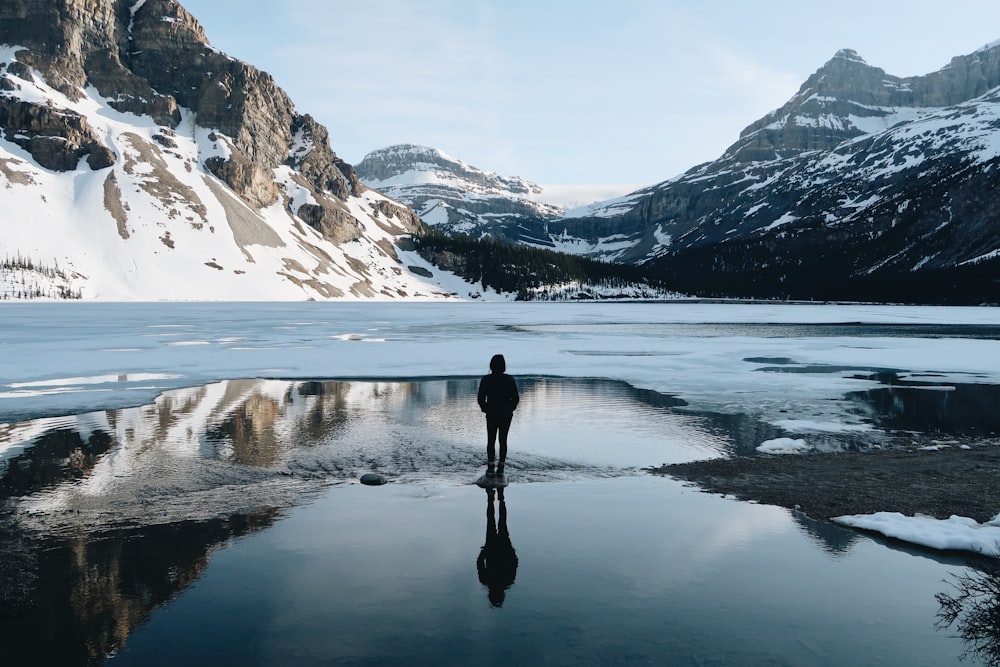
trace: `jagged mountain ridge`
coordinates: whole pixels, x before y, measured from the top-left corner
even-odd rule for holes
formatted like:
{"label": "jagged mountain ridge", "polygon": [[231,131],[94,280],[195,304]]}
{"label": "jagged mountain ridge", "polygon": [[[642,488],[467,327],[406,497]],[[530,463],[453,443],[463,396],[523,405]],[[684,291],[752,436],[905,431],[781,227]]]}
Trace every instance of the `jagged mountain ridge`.
{"label": "jagged mountain ridge", "polygon": [[883,69],[869,65],[858,53],[850,49],[844,49],[804,82],[799,91],[782,107],[766,115],[743,130],[738,141],[731,146],[721,158],[745,162],[777,159],[812,150],[831,150],[848,139],[885,130],[898,123],[915,119],[924,113],[972,100],[1000,85],[1000,50],[993,45],[966,56],[956,56],[946,68],[923,76],[901,78],[887,74]]}
{"label": "jagged mountain ridge", "polygon": [[719,159],[696,167],[672,179],[592,208],[590,215],[546,221],[547,242],[560,249],[654,268],[682,292],[739,296],[967,302],[1000,301],[1000,189],[996,188],[1000,151],[1000,41],[953,60],[943,70],[921,77],[897,78],[867,64],[855,51],[843,50],[810,77],[788,103],[747,127],[738,139]]}
{"label": "jagged mountain ridge", "polygon": [[543,190],[538,185],[519,177],[504,176],[472,166],[437,149],[409,144],[401,144],[370,152],[355,167],[358,176],[364,184],[412,207],[423,221],[451,234],[466,234],[472,236],[491,236],[524,243],[544,234],[544,222],[562,216],[563,208],[534,200]]}
{"label": "jagged mountain ridge", "polygon": [[84,298],[145,299],[263,299],[440,297],[468,286],[399,247],[421,225],[413,211],[362,185],[351,167],[333,153],[326,128],[300,112],[269,75],[213,49],[197,21],[175,0],[60,0],[52,3],[8,3],[0,8],[0,127],[0,205],[6,211],[0,258],[20,256],[44,264],[54,263],[68,276],[66,289],[79,290]]}

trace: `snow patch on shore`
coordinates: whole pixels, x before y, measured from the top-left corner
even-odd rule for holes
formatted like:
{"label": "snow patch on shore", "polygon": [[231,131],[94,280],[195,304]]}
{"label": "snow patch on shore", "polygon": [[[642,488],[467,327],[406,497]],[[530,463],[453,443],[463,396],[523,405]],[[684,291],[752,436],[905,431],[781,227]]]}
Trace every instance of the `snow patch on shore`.
{"label": "snow patch on shore", "polygon": [[921,516],[908,517],[898,512],[881,512],[869,515],[851,515],[836,517],[832,521],[845,526],[877,532],[883,535],[933,549],[968,551],[992,557],[1000,557],[1000,514],[985,524],[980,524],[973,519],[952,515],[948,520],[940,520],[933,517]]}
{"label": "snow patch on shore", "polygon": [[781,438],[777,438],[761,443],[755,450],[761,453],[781,455],[788,454],[798,454],[811,449],[804,439]]}

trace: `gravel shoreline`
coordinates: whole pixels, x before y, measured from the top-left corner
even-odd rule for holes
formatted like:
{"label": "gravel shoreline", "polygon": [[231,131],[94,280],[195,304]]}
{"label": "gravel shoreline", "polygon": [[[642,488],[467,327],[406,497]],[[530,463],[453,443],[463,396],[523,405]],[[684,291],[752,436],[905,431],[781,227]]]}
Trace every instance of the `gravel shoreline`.
{"label": "gravel shoreline", "polygon": [[985,524],[1000,513],[1000,446],[981,445],[966,449],[950,447],[935,450],[878,450],[861,453],[821,453],[802,455],[765,456],[699,461],[652,468],[650,472],[692,482],[704,491],[733,496],[740,499],[800,510],[814,519],[825,520],[844,515],[898,512],[908,516],[920,514],[946,519],[952,515],[968,517]]}

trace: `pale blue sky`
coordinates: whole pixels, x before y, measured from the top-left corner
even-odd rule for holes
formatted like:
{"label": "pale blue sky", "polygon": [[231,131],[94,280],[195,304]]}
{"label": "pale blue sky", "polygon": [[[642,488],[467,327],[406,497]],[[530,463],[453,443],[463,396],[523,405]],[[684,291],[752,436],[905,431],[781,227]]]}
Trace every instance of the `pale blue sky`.
{"label": "pale blue sky", "polygon": [[334,151],[351,163],[372,150],[403,141],[435,147],[478,167],[547,184],[642,184],[662,181],[720,155],[745,126],[787,101],[807,78],[842,48],[855,48],[868,63],[900,77],[940,70],[955,55],[966,54],[1000,38],[1000,3],[995,0],[840,0],[836,2],[746,0],[617,0],[613,2],[533,0],[224,0],[180,0],[202,24],[213,46],[272,74],[302,113],[310,113],[329,128]]}

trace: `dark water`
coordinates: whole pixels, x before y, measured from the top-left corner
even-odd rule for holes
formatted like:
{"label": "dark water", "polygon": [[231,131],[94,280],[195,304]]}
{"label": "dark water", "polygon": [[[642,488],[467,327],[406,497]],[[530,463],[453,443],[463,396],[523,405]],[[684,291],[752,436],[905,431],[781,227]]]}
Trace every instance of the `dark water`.
{"label": "dark water", "polygon": [[976,384],[951,383],[892,382],[887,386],[849,394],[848,398],[856,403],[863,414],[869,415],[873,423],[881,428],[935,434],[952,437],[995,438],[1000,436],[1000,386]]}
{"label": "dark water", "polygon": [[505,496],[508,529],[517,557],[516,575],[499,608],[479,578],[476,562],[486,539],[488,499],[476,488],[339,487],[265,532],[244,539],[216,554],[201,580],[171,606],[157,610],[112,663],[121,665],[232,664],[716,664],[739,665],[790,664],[952,664],[960,647],[932,627],[943,567],[937,562],[896,552],[844,531],[818,538],[783,512],[686,492],[676,484],[648,479],[510,485]]}
{"label": "dark water", "polygon": [[946,338],[1000,340],[1000,327],[994,325],[946,324],[885,324],[854,322],[824,323],[768,323],[746,322],[722,323],[632,323],[599,322],[595,323],[547,324],[519,325],[511,328],[526,331],[549,332],[579,332],[665,336],[691,336],[703,338],[726,337],[731,336],[765,338],[838,337]]}
{"label": "dark water", "polygon": [[[475,379],[404,383],[235,381],[166,393],[155,405],[0,426],[1,443],[14,443],[0,465],[0,640],[6,665],[610,664],[746,665],[955,664],[966,645],[934,626],[947,574],[967,571],[963,559],[904,549],[779,509],[701,494],[674,481],[646,476],[643,466],[740,453],[781,432],[746,415],[691,414],[680,400],[617,382],[522,378],[523,401],[511,435],[510,485],[500,499],[469,483],[483,468],[482,416],[469,406]],[[878,388],[844,397],[884,428],[914,428],[910,413],[923,415],[920,427],[938,434],[988,428],[996,388],[968,389],[938,411],[908,407],[908,396],[957,396],[960,391],[885,386],[905,397],[885,397]],[[384,487],[357,485],[359,474],[375,470],[394,480]],[[480,558],[486,545],[510,545],[517,562],[492,547],[485,574]]]}
{"label": "dark water", "polygon": [[940,435],[968,438],[995,438],[1000,436],[1000,386],[982,383],[968,383],[951,381],[932,373],[910,374],[893,368],[800,364],[785,358],[746,358],[746,362],[768,364],[757,369],[762,372],[818,374],[837,374],[875,382],[882,386],[848,393],[845,398],[854,405],[856,412],[865,416],[869,422],[884,432],[903,431],[933,436]]}

